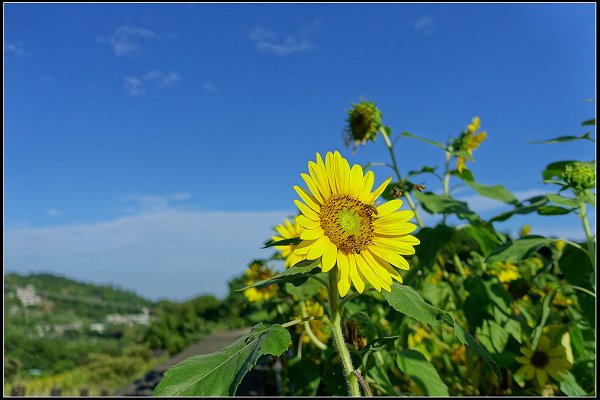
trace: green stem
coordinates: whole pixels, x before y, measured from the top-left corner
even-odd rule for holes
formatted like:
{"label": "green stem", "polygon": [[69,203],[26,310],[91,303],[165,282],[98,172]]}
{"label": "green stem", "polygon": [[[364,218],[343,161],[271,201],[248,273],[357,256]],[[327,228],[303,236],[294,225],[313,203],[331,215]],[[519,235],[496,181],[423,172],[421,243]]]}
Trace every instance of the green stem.
{"label": "green stem", "polygon": [[445,172],[443,184],[443,196],[448,198],[450,193],[449,188],[450,174],[449,167],[451,159],[451,153],[447,151],[446,150],[445,171]]}
{"label": "green stem", "polygon": [[345,343],[341,327],[341,315],[338,306],[338,299],[337,272],[338,274],[337,267],[329,271],[329,299],[331,311],[331,326],[335,347],[341,359],[344,370],[344,374],[348,385],[349,395],[353,397],[360,397],[361,395],[357,378],[354,373],[354,367],[353,367],[350,355]]}
{"label": "green stem", "polygon": [[[310,326],[310,324],[309,320],[306,320],[302,323],[304,323],[304,327],[307,334],[310,339],[318,348],[322,350],[326,350],[327,349],[327,345],[320,341],[313,332]],[[301,312],[303,319],[308,317],[306,310],[306,306],[304,301],[300,301],[300,306]]]}
{"label": "green stem", "polygon": [[[386,143],[386,145],[390,153],[391,158],[393,163],[392,167],[396,174],[399,181],[402,180],[396,160],[392,145],[387,134],[384,128],[381,128],[380,131]],[[424,225],[418,212],[418,210],[409,192],[403,193],[408,202],[410,207],[414,213],[417,222],[421,229]]]}
{"label": "green stem", "polygon": [[594,268],[596,267],[595,260],[595,248],[593,235],[592,235],[587,218],[586,207],[585,203],[579,203],[579,216],[582,221],[584,230],[586,235],[588,252]]}

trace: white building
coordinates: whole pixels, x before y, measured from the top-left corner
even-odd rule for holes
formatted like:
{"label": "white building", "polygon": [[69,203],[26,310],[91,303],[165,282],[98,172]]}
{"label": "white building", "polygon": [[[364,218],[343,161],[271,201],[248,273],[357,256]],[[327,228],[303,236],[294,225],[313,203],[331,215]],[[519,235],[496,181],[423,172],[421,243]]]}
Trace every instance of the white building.
{"label": "white building", "polygon": [[33,285],[29,284],[24,287],[17,288],[16,291],[17,296],[21,302],[25,306],[36,305],[41,303],[41,297],[37,295],[36,291]]}

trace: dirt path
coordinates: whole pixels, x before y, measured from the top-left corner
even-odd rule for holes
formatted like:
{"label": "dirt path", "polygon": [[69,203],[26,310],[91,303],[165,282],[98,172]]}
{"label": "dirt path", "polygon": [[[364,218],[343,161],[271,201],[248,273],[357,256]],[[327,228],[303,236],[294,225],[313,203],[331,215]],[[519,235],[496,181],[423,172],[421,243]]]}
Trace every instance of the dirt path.
{"label": "dirt path", "polygon": [[196,355],[212,353],[230,344],[250,331],[251,328],[245,328],[236,330],[219,332],[212,334],[195,344],[191,345],[178,354],[153,369],[142,377],[115,393],[116,396],[151,396],[155,388],[162,378],[164,371],[187,358]]}

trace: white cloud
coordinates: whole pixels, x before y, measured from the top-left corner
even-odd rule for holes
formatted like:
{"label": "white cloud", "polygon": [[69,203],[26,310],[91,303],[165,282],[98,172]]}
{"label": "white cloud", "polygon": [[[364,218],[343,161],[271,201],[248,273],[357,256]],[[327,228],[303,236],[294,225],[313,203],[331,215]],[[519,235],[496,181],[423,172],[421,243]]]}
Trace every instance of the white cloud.
{"label": "white cloud", "polygon": [[25,57],[27,54],[23,48],[21,43],[17,43],[5,41],[4,48],[5,52],[8,53],[12,54],[18,57]]}
{"label": "white cloud", "polygon": [[257,49],[261,51],[268,52],[281,56],[310,50],[316,47],[308,40],[307,35],[308,31],[304,28],[298,36],[287,36],[284,38],[280,38],[280,35],[261,26],[256,26],[250,34],[250,38],[255,44]]}
{"label": "white cloud", "polygon": [[420,18],[413,23],[414,29],[418,31],[427,35],[431,35],[436,33],[436,22],[434,18],[427,16]]}
{"label": "white cloud", "polygon": [[50,217],[55,217],[59,215],[61,213],[58,210],[51,208],[47,210],[47,215],[52,216]]}
{"label": "white cloud", "polygon": [[[477,213],[483,213],[491,211],[500,211],[504,209],[508,210],[513,208],[511,205],[476,194],[465,196],[455,195],[456,199],[467,203],[471,210]],[[532,189],[533,190],[517,191],[512,194],[520,201],[522,201],[530,197],[542,195],[547,193],[547,191]]]}
{"label": "white cloud", "polygon": [[140,79],[136,77],[132,76],[127,76],[124,80],[124,88],[130,96],[141,96],[146,94],[146,84]]}
{"label": "white cloud", "polygon": [[206,80],[203,84],[203,89],[205,92],[212,93],[216,93],[220,91],[220,88],[216,85],[211,82],[207,81]]}
{"label": "white cloud", "polygon": [[116,56],[133,56],[139,53],[143,42],[160,41],[164,40],[152,30],[144,28],[127,26],[121,26],[116,29],[108,40],[108,42],[113,48]]}
{"label": "white cloud", "polygon": [[132,289],[144,296],[154,299],[163,298],[182,300],[204,293],[212,293],[220,297],[227,293],[227,280],[242,273],[251,259],[270,256],[274,250],[261,248],[263,243],[275,233],[271,228],[281,222],[292,213],[281,211],[244,212],[206,211],[184,211],[165,209],[165,210],[119,218],[103,223],[73,225],[48,228],[24,228],[5,231],[5,272],[51,272],[81,280],[102,283],[114,283],[121,287]]}
{"label": "white cloud", "polygon": [[161,196],[155,195],[129,194],[122,197],[120,200],[129,204],[122,210],[128,213],[138,214],[141,213],[152,213],[170,211],[181,211],[186,209],[181,203],[191,198],[190,193],[180,192]]}
{"label": "white cloud", "polygon": [[152,70],[140,77],[132,76],[128,76],[124,78],[124,88],[129,95],[133,97],[138,97],[147,94],[149,89],[164,89],[176,86],[181,80],[180,75],[174,72],[166,73],[162,73],[158,71]]}

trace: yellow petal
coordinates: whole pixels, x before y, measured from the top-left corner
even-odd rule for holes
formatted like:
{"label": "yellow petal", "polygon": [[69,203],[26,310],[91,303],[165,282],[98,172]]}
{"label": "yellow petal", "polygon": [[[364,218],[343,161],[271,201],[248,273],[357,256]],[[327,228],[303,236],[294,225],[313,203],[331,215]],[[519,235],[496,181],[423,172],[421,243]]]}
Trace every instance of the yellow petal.
{"label": "yellow petal", "polygon": [[327,248],[327,247],[330,242],[327,236],[323,235],[313,243],[309,250],[307,255],[307,259],[312,260],[316,259],[322,256]]}
{"label": "yellow petal", "polygon": [[298,207],[301,213],[308,218],[314,221],[320,221],[319,215],[316,213],[310,208],[303,203],[298,200],[294,200],[294,204]]}
{"label": "yellow petal", "polygon": [[393,252],[384,250],[384,249],[374,246],[369,246],[368,249],[374,256],[375,260],[379,262],[383,261],[387,262],[396,267],[401,269],[408,270],[410,269],[408,262],[401,256]]}
{"label": "yellow petal", "polygon": [[546,372],[542,369],[538,368],[535,369],[536,378],[540,386],[544,386],[547,380],[548,376]]}
{"label": "yellow petal", "polygon": [[309,161],[308,166],[309,171],[323,199],[326,200],[329,196],[329,186],[326,178],[321,172],[319,168],[315,162]]}
{"label": "yellow petal", "polygon": [[322,260],[321,268],[323,272],[327,272],[331,270],[335,265],[337,258],[338,248],[332,243],[330,241],[323,255]]}
{"label": "yellow petal", "polygon": [[377,207],[377,209],[379,217],[383,217],[389,214],[393,213],[401,207],[403,203],[401,199],[395,199],[384,203]]}
{"label": "yellow petal", "polygon": [[350,288],[351,284],[349,273],[349,262],[348,257],[341,252],[338,252],[338,258],[337,262],[339,274],[338,272],[338,290],[341,296],[345,296],[348,292]]}
{"label": "yellow petal", "polygon": [[385,189],[392,179],[391,175],[387,180],[382,183],[371,195],[371,197],[368,202],[369,203],[373,204]]}
{"label": "yellow petal", "polygon": [[407,222],[414,217],[414,212],[410,210],[404,210],[382,215],[380,211],[379,218],[375,219],[374,223],[378,225],[394,224],[396,223],[400,224],[401,223]]}
{"label": "yellow petal", "polygon": [[349,195],[354,198],[358,198],[358,196],[362,188],[363,182],[363,175],[362,168],[359,164],[354,164],[350,172],[350,180]]}
{"label": "yellow petal", "polygon": [[319,204],[323,204],[323,198],[319,191],[315,182],[311,176],[307,174],[303,173],[302,172],[301,176],[304,181],[312,194],[319,203]]}
{"label": "yellow petal", "polygon": [[338,184],[338,194],[347,194],[349,189],[350,169],[348,162],[345,158],[342,157],[340,153],[336,151],[335,155],[337,159],[337,170],[338,178],[337,176]]}
{"label": "yellow petal", "polygon": [[374,182],[374,173],[371,171],[367,171],[363,179],[363,184],[358,198],[361,202],[368,203],[371,197],[371,192]]}
{"label": "yellow petal", "polygon": [[326,158],[325,162],[327,175],[331,188],[333,194],[338,193],[337,179],[335,170],[336,166],[333,153],[329,152],[326,154]]}
{"label": "yellow petal", "polygon": [[353,253],[348,254],[349,262],[349,271],[350,277],[354,286],[359,293],[363,293],[365,285],[363,280],[361,277],[356,264],[356,260]]}
{"label": "yellow petal", "polygon": [[390,286],[392,283],[392,279],[385,269],[383,268],[372,259],[367,256],[367,252],[363,251],[361,254],[356,256],[358,265],[361,266],[361,270],[366,277],[367,275],[366,271],[368,271],[370,279],[369,280],[372,284],[372,278],[378,281],[379,286],[385,289],[389,292],[390,290]]}
{"label": "yellow petal", "polygon": [[318,239],[325,234],[323,230],[320,226],[314,229],[305,229],[302,233],[300,237],[303,240],[314,240]]}
{"label": "yellow petal", "polygon": [[302,227],[306,229],[316,229],[314,228],[320,227],[320,222],[312,220],[303,215],[299,215],[296,220],[298,224]]}
{"label": "yellow petal", "polygon": [[399,236],[407,234],[412,232],[416,229],[416,225],[412,223],[404,222],[406,223],[391,225],[379,225],[375,222],[374,225],[375,234],[390,235],[395,236],[395,235]]}
{"label": "yellow petal", "polygon": [[293,186],[294,190],[297,192],[300,197],[311,209],[317,213],[321,212],[320,211],[320,206],[317,202],[315,198],[308,193],[307,191],[302,188],[298,186]]}

